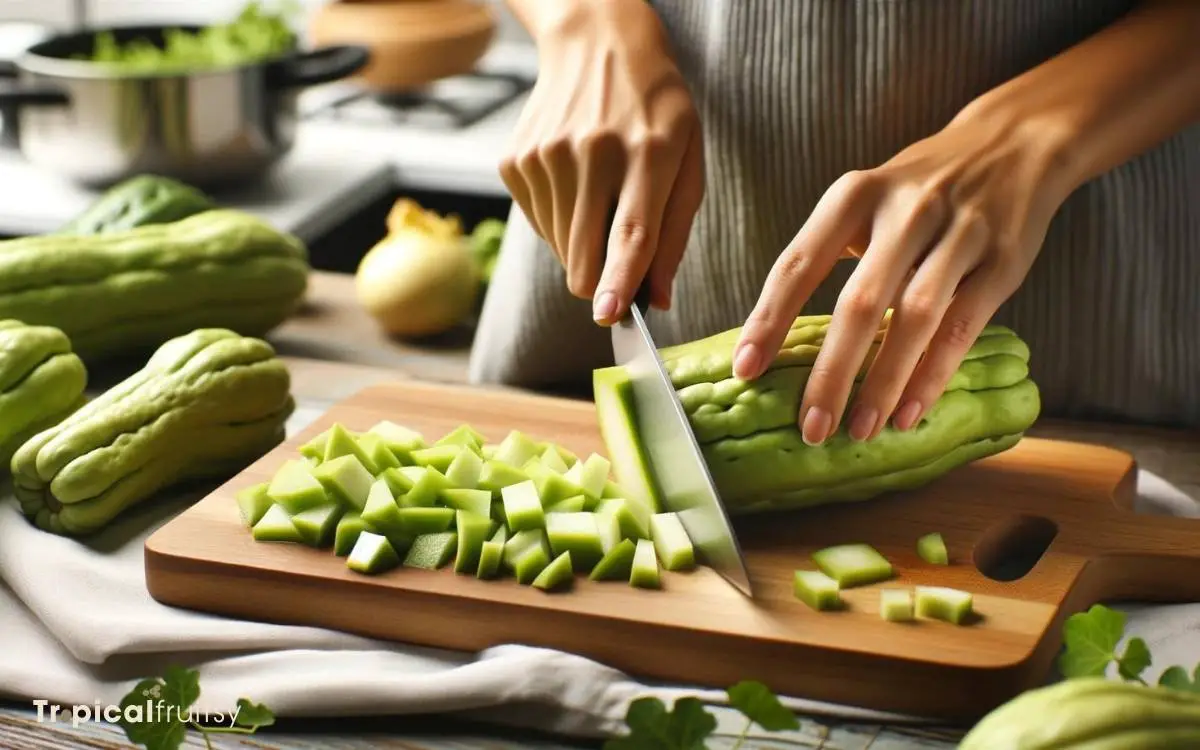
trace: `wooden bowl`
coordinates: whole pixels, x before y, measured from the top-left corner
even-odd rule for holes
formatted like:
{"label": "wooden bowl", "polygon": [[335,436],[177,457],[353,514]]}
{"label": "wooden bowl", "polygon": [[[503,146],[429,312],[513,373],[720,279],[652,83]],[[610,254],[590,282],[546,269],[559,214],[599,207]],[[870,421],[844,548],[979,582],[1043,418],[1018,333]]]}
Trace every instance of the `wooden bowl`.
{"label": "wooden bowl", "polygon": [[370,48],[371,62],[354,78],[369,88],[382,93],[397,93],[420,88],[436,80],[470,72],[491,43],[496,29],[496,20],[490,5],[479,0],[337,0],[319,8],[313,15],[309,30],[312,45],[359,44]]}

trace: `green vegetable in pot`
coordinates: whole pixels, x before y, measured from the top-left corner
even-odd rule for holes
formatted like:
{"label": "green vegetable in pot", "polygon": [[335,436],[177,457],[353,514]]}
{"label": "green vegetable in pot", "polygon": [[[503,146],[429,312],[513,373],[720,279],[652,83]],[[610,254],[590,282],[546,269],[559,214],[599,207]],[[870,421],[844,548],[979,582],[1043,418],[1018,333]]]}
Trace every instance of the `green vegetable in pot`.
{"label": "green vegetable in pot", "polygon": [[279,11],[271,12],[265,10],[262,3],[255,0],[248,3],[236,18],[229,23],[212,25],[195,32],[178,29],[165,29],[163,46],[158,46],[146,38],[136,38],[120,44],[112,32],[97,33],[91,54],[77,58],[114,68],[123,73],[138,74],[168,74],[250,64],[278,57],[291,51],[296,46],[296,36],[290,26],[291,17],[301,6],[294,2],[283,3]]}

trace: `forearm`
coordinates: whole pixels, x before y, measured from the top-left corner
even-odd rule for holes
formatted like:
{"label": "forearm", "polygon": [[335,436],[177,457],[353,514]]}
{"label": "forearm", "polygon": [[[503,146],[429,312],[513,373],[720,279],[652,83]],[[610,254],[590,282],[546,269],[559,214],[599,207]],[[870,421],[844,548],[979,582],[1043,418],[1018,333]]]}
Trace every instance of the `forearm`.
{"label": "forearm", "polygon": [[505,0],[514,15],[540,48],[544,40],[564,34],[586,31],[598,24],[616,28],[621,34],[637,38],[645,36],[645,32],[651,31],[660,36],[662,32],[658,19],[651,5],[645,0]]}
{"label": "forearm", "polygon": [[568,6],[572,6],[590,0],[505,0],[508,6],[517,20],[533,38],[536,43],[547,29],[553,26]]}
{"label": "forearm", "polygon": [[1120,21],[1039,66],[985,94],[965,109],[961,117],[990,119],[998,125],[1021,130],[1053,152],[1068,191],[1150,149],[1200,119],[1200,3],[1195,0],[1147,0]]}

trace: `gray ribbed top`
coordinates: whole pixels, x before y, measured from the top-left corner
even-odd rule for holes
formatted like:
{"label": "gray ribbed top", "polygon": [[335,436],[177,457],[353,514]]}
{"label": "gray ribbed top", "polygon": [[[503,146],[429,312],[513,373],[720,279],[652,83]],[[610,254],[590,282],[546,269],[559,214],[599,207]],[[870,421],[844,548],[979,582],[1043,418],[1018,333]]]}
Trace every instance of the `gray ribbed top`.
{"label": "gray ribbed top", "polygon": [[[699,108],[706,142],[707,193],[676,281],[673,310],[651,313],[649,322],[661,346],[692,339],[740,325],[753,306],[770,267],[829,185],[847,170],[871,167],[942,127],[970,100],[1107,26],[1136,4],[1131,0],[655,0]],[[1013,327],[1031,346],[1031,373],[1042,389],[1046,415],[1121,418],[1151,423],[1200,425],[1200,167],[1199,126],[1076,190],[1055,218],[1038,260],[1025,283],[994,320]],[[472,380],[530,387],[589,381],[591,368],[612,364],[610,335],[591,321],[589,303],[570,297],[558,262],[515,211],[493,284],[484,308],[471,365]],[[853,263],[840,263],[803,312],[830,312]]]}

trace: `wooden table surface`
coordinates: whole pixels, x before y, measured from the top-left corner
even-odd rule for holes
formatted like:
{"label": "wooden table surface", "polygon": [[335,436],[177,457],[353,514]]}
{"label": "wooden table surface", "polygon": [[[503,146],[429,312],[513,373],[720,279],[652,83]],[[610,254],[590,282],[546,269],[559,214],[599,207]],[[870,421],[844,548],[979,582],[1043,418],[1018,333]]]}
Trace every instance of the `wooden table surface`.
{"label": "wooden table surface", "polygon": [[[371,384],[393,380],[414,379],[465,384],[470,331],[461,331],[434,342],[406,346],[386,339],[353,302],[351,277],[316,272],[306,310],[269,337],[292,369],[295,396],[309,404],[331,404]],[[212,748],[226,750],[237,748],[316,750],[447,750],[465,748],[562,750],[600,746],[464,721],[461,717],[381,718],[326,720],[286,720],[251,737],[213,739]],[[1043,421],[1030,434],[1109,445],[1132,453],[1142,465],[1195,496],[1200,498],[1200,435],[1151,429]],[[956,746],[957,732],[869,725],[835,724],[803,717],[803,729],[782,742],[756,741],[742,747],[777,748],[818,748],[825,750],[948,750]],[[67,724],[40,723],[29,704],[0,704],[0,750],[74,750],[131,747],[118,728],[93,722],[74,730]],[[728,709],[716,708],[721,732],[740,730],[740,722]],[[205,748],[202,738],[195,734],[184,747]],[[713,742],[713,748],[732,747],[732,740]]]}

